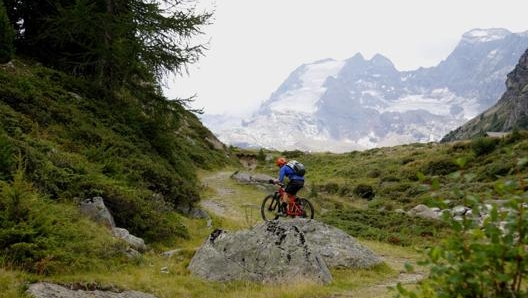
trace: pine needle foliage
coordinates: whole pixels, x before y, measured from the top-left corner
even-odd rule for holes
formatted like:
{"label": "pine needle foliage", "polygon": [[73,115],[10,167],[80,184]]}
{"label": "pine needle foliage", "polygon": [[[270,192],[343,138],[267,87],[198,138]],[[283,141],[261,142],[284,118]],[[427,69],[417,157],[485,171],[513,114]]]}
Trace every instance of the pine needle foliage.
{"label": "pine needle foliage", "polygon": [[0,1],[0,64],[6,63],[10,61],[13,56],[15,51],[14,44],[15,33],[14,29],[9,21],[5,7],[3,1]]}

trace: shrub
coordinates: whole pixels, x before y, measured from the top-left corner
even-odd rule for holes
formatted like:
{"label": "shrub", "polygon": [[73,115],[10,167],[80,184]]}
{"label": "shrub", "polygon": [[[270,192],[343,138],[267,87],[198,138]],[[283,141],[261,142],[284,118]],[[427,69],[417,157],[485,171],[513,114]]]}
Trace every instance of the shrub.
{"label": "shrub", "polygon": [[266,154],[265,154],[263,149],[261,147],[256,157],[259,162],[265,162],[266,158]]}
{"label": "shrub", "polygon": [[181,218],[172,209],[172,205],[162,199],[157,199],[155,195],[145,190],[141,191],[116,185],[109,185],[108,182],[100,185],[86,185],[87,189],[98,190],[98,193],[88,194],[86,195],[100,195],[105,199],[105,203],[114,217],[117,226],[125,228],[131,233],[142,238],[148,242],[158,242],[167,243],[178,238],[185,238],[189,237],[187,229],[182,223]]}
{"label": "shrub", "polygon": [[384,183],[378,187],[378,191],[377,192],[378,196],[383,198],[390,199],[394,202],[405,205],[413,202],[413,196],[409,195],[412,193],[414,188],[414,193],[418,193],[415,187],[415,184],[409,183],[394,183]]}
{"label": "shrub", "polygon": [[344,185],[340,187],[338,193],[341,196],[349,196],[353,193],[353,189],[348,185]]}
{"label": "shrub", "polygon": [[14,166],[13,149],[8,139],[5,135],[0,134],[0,180],[6,180],[10,179]]}
{"label": "shrub", "polygon": [[[453,235],[443,241],[438,245],[427,250],[426,258],[422,263],[430,268],[430,273],[427,279],[420,283],[415,291],[406,289],[399,283],[397,287],[399,297],[527,297],[528,291],[526,287],[522,285],[528,274],[528,252],[526,248],[528,244],[528,225],[526,225],[526,215],[525,205],[528,198],[528,193],[525,188],[525,179],[520,177],[519,181],[507,181],[496,185],[496,194],[507,202],[505,206],[499,208],[495,203],[490,210],[485,204],[486,198],[465,194],[465,206],[474,206],[471,215],[466,215],[461,222],[445,215],[444,220],[453,229]],[[520,170],[528,163],[528,158],[523,158],[517,164]],[[478,220],[483,211],[488,215],[482,222]]]}
{"label": "shrub", "polygon": [[393,175],[388,175],[386,176],[381,177],[380,181],[383,182],[400,182],[401,178]]}
{"label": "shrub", "polygon": [[495,148],[499,142],[499,139],[495,138],[483,137],[479,137],[471,141],[471,147],[476,156],[480,156],[491,153]]}
{"label": "shrub", "polygon": [[382,211],[371,209],[361,210],[357,209],[351,210],[339,209],[323,214],[321,220],[342,230],[355,237],[393,243],[395,239],[398,239],[397,244],[404,246],[416,244],[420,242],[427,246],[429,241],[435,241],[431,236],[440,237],[444,232],[446,226],[439,221],[417,217],[410,217],[402,213],[389,211]]}
{"label": "shrub", "polygon": [[325,193],[335,194],[339,191],[340,187],[339,184],[332,182],[330,182],[323,185],[317,185],[317,190],[321,192],[327,192]]}
{"label": "shrub", "polygon": [[418,181],[419,179],[418,170],[417,170],[413,168],[405,167],[407,168],[402,168],[400,171],[400,177],[402,177],[402,179],[406,179],[410,181]]}
{"label": "shrub", "polygon": [[122,255],[118,252],[124,248],[110,234],[106,229],[82,217],[74,206],[51,202],[38,196],[29,183],[25,181],[22,170],[18,169],[15,174],[13,182],[1,184],[0,195],[0,255],[0,264],[21,269],[40,274],[54,274],[59,273],[90,270],[102,265],[111,267],[112,259],[118,262]]}
{"label": "shrub", "polygon": [[373,198],[374,198],[375,194],[372,186],[365,184],[358,184],[354,189],[354,193],[360,197],[365,199],[370,200]]}
{"label": "shrub", "polygon": [[289,159],[292,159],[301,157],[305,154],[302,151],[298,150],[294,150],[290,151],[283,151],[281,154],[285,157]]}
{"label": "shrub", "polygon": [[428,163],[423,167],[422,172],[427,175],[433,175],[431,176],[440,175],[446,175],[453,172],[458,171],[459,167],[452,159],[448,158],[440,158],[442,159],[433,160]]}
{"label": "shrub", "polygon": [[509,174],[515,167],[512,161],[500,159],[501,160],[493,161],[491,163],[486,165],[478,174],[478,181],[494,181],[500,176],[504,176]]}
{"label": "shrub", "polygon": [[381,171],[378,169],[374,169],[372,170],[367,173],[367,177],[372,178],[376,178],[380,176],[381,175]]}
{"label": "shrub", "polygon": [[449,152],[453,152],[462,151],[462,152],[466,151],[470,149],[471,143],[467,141],[457,141],[453,143]]}

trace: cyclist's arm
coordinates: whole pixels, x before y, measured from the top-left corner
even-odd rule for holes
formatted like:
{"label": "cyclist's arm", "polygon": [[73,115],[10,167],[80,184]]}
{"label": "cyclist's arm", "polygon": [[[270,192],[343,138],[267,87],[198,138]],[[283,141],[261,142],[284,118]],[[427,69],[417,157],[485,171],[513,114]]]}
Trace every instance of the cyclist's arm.
{"label": "cyclist's arm", "polygon": [[286,171],[288,167],[286,166],[282,166],[279,172],[279,176],[278,180],[280,183],[284,183],[284,178],[286,174]]}

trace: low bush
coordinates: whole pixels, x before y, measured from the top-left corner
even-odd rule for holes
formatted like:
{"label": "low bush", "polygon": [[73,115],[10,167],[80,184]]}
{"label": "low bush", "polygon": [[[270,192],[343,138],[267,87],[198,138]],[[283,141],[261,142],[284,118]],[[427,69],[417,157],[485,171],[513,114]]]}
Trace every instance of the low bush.
{"label": "low bush", "polygon": [[421,170],[421,172],[427,175],[433,175],[431,176],[440,175],[446,175],[455,171],[459,170],[458,164],[450,157],[441,158],[432,160],[426,163]]}
{"label": "low bush", "polygon": [[80,215],[78,209],[71,205],[53,202],[38,196],[29,183],[24,180],[22,171],[18,170],[12,183],[2,183],[0,193],[0,251],[0,264],[4,267],[21,269],[40,274],[54,274],[80,271],[101,270],[118,264],[124,260],[122,252],[126,247],[112,236],[107,229],[92,222]]}
{"label": "low bush", "polygon": [[405,214],[393,211],[382,211],[371,209],[362,210],[356,209],[349,210],[334,210],[323,215],[321,220],[326,223],[342,229],[352,236],[361,238],[381,241],[405,246],[412,245],[427,245],[446,235],[447,230],[447,226],[438,221],[416,217],[410,217]]}
{"label": "low bush", "polygon": [[361,198],[369,200],[373,199],[375,195],[373,187],[371,185],[363,184],[359,184],[354,187],[354,193]]}
{"label": "low bush", "polygon": [[490,153],[495,149],[498,144],[500,140],[496,138],[484,137],[479,137],[472,140],[471,144],[471,148],[473,152],[474,152],[476,156],[480,156],[485,155]]}
{"label": "low bush", "polygon": [[331,194],[336,194],[339,192],[340,186],[338,183],[331,182],[324,184],[315,186],[315,189],[319,192],[323,192]]}
{"label": "low bush", "polygon": [[[495,187],[495,193],[485,196],[476,196],[461,189],[455,191],[465,194],[465,206],[473,206],[471,213],[465,215],[462,221],[456,220],[449,216],[444,216],[444,221],[449,225],[453,232],[451,236],[443,240],[436,246],[432,247],[427,250],[426,258],[421,263],[430,269],[428,278],[421,282],[418,287],[410,290],[399,283],[397,287],[399,297],[528,297],[528,290],[523,284],[528,274],[528,252],[526,248],[528,244],[528,227],[526,223],[526,202],[528,198],[528,193],[525,188],[526,179],[521,176],[518,180],[508,180],[504,182],[498,182]],[[528,158],[518,159],[517,165],[518,173],[522,173],[528,163]],[[502,207],[493,203],[490,210],[490,199],[498,195],[505,203]],[[489,215],[481,222],[480,215],[484,213]]]}
{"label": "low bush", "polygon": [[0,180],[10,180],[11,176],[14,169],[14,149],[9,140],[7,136],[0,131]]}

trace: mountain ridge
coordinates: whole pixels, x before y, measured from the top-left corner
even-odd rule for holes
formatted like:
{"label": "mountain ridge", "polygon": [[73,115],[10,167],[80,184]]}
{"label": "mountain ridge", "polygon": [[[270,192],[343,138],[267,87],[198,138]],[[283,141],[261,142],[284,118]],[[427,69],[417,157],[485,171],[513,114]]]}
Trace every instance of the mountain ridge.
{"label": "mountain ridge", "polygon": [[260,147],[282,150],[330,151],[335,152],[358,150],[416,142],[438,141],[451,130],[463,124],[496,102],[504,90],[504,81],[507,73],[513,68],[519,57],[528,46],[528,32],[512,33],[505,29],[474,29],[465,33],[451,54],[434,67],[422,68],[412,71],[398,71],[391,60],[378,53],[368,60],[359,53],[345,60],[325,59],[299,66],[287,78],[251,116],[237,124],[233,121],[228,125],[213,116],[204,115],[201,120],[224,143],[241,147]]}
{"label": "mountain ridge", "polygon": [[528,129],[528,50],[526,50],[515,67],[507,76],[506,85],[507,89],[497,103],[463,125],[452,131],[440,141],[444,142],[471,138],[485,135],[488,131],[501,132],[507,132],[516,129]]}

